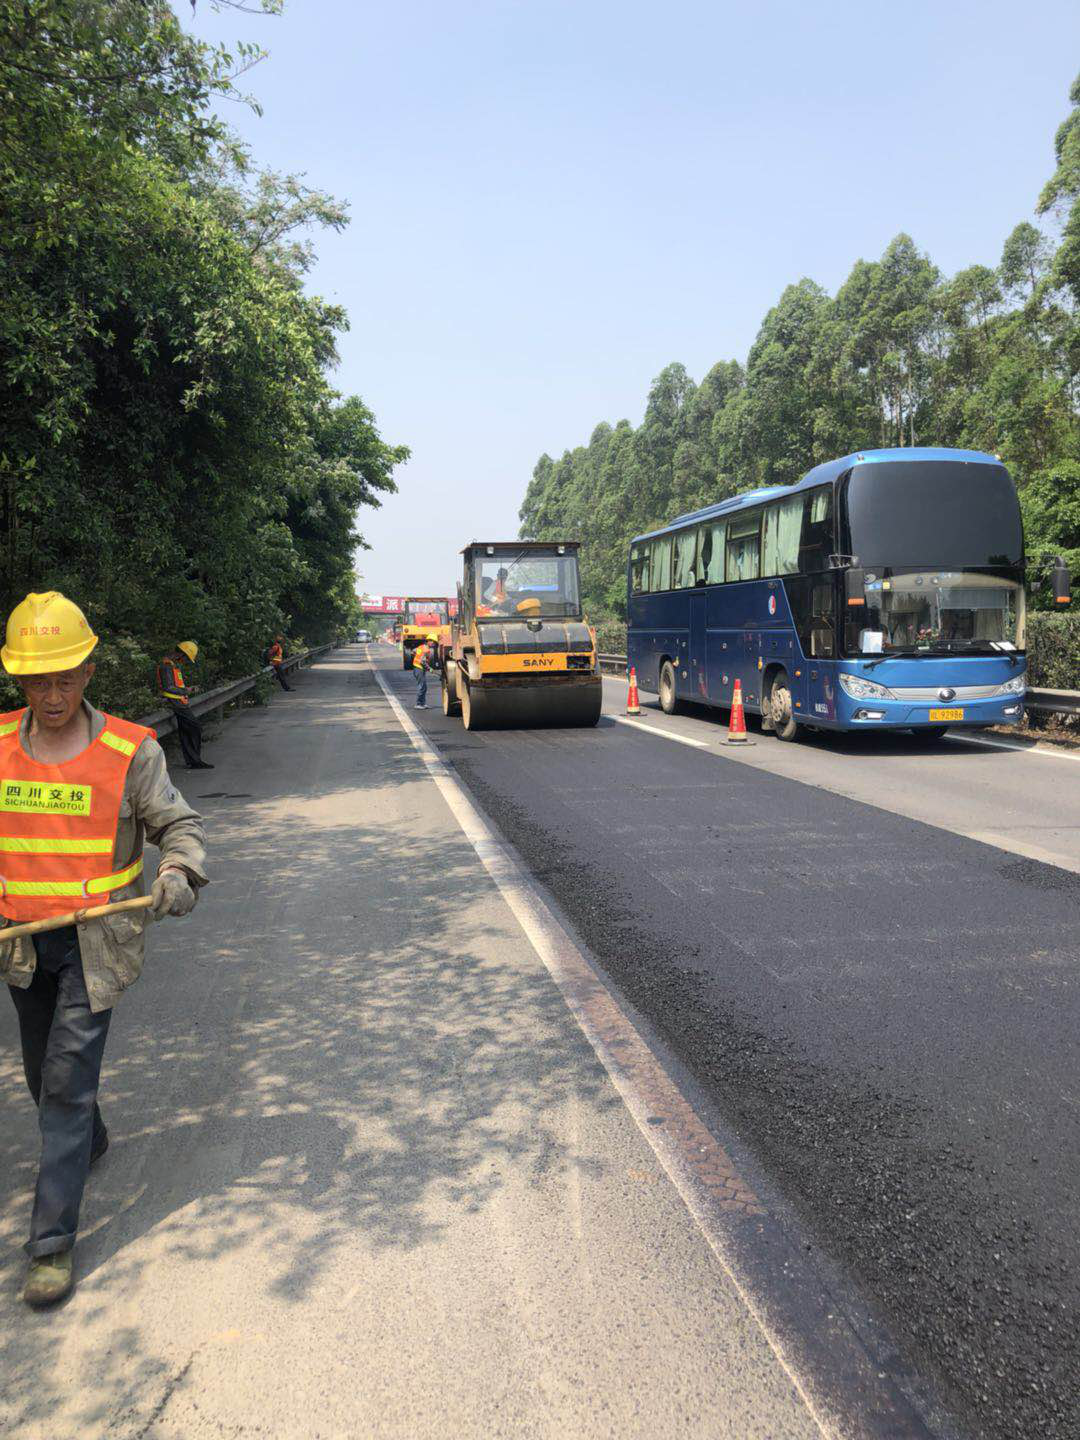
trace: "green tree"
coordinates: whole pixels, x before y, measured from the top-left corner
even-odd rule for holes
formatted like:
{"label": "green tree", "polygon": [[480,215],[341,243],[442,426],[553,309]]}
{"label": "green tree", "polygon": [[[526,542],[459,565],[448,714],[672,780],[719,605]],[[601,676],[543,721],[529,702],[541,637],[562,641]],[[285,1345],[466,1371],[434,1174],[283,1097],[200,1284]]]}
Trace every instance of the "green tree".
{"label": "green tree", "polygon": [[392,469],[408,452],[384,444],[363,402],[338,398],[326,379],[345,315],[301,288],[311,257],[309,226],[345,223],[342,208],[292,177],[258,176],[208,108],[261,53],[254,45],[214,49],[187,36],[164,0],[0,0],[0,267],[7,303],[0,310],[0,521],[3,601],[8,609],[27,589],[62,588],[81,600],[102,636],[104,697],[128,708],[148,706],[149,657],[183,631],[201,638],[208,675],[251,669],[271,629],[303,625],[307,640],[329,638],[352,616],[356,510],[393,486]]}

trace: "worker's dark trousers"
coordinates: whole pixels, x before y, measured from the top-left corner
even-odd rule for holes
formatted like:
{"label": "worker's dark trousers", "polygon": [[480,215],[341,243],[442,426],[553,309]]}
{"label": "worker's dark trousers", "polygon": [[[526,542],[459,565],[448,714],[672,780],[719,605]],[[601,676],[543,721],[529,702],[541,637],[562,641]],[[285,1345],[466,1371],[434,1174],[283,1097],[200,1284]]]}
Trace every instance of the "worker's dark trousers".
{"label": "worker's dark trousers", "polygon": [[185,763],[189,767],[201,764],[202,727],[200,721],[190,711],[189,707],[175,702],[169,702],[176,719],[178,737]]}
{"label": "worker's dark trousers", "polygon": [[276,679],[283,689],[287,691],[293,688],[288,684],[281,666],[276,663],[273,667]]}
{"label": "worker's dark trousers", "polygon": [[414,673],[417,683],[417,689],[416,706],[426,706],[428,680],[427,671],[419,667],[414,667]]}
{"label": "worker's dark trousers", "polygon": [[74,1244],[92,1147],[106,1132],[97,1105],[99,1078],[111,1011],[92,1013],[87,995],[76,929],[69,927],[33,937],[38,964],[29,989],[9,988],[18,1014],[25,1077],[37,1106],[42,1145],[29,1240],[25,1248],[32,1257],[69,1250]]}

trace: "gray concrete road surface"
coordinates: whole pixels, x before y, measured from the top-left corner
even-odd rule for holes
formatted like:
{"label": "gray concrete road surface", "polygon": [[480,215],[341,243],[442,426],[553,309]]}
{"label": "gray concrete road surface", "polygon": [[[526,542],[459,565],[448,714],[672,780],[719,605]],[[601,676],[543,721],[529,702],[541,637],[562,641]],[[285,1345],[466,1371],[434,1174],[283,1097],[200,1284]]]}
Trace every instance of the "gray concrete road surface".
{"label": "gray concrete road surface", "polygon": [[87,1186],[74,1297],[53,1313],[31,1314],[16,1300],[36,1150],[34,1114],[20,1077],[13,1007],[0,1005],[0,1426],[6,1440],[219,1440],[540,1436],[801,1440],[819,1433],[796,1389],[671,1186],[353,649],[298,677],[297,692],[229,721],[209,751],[216,770],[176,778],[209,822],[213,884],[188,922],[166,921],[152,932],[146,975],[115,1010],[101,1098],[113,1145]]}
{"label": "gray concrete road surface", "polygon": [[[499,829],[515,843],[625,997],[643,1014],[796,1209],[813,1245],[850,1277],[971,1440],[1075,1440],[1080,1433],[1080,1234],[1080,877],[1077,872],[1080,761],[950,740],[915,752],[908,737],[785,744],[765,736],[741,752],[722,746],[722,725],[709,711],[669,718],[652,708],[638,725],[620,723],[626,688],[611,682],[606,713],[596,729],[469,733],[436,710],[423,716],[425,730]],[[405,693],[408,680],[386,660],[388,679]]]}

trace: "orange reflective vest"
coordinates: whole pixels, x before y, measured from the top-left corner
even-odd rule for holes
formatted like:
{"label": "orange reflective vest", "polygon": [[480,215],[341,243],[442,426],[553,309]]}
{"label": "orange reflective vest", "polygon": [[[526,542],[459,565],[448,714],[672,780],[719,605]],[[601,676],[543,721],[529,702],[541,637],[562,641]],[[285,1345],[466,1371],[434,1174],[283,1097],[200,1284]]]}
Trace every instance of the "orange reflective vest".
{"label": "orange reflective vest", "polygon": [[107,903],[111,892],[132,882],[143,870],[142,856],[119,872],[113,869],[119,814],[128,768],[140,743],[155,732],[106,714],[104,730],[82,753],[61,765],[37,762],[26,754],[19,741],[19,728],[25,709],[0,715],[0,913],[12,922],[29,922],[70,912],[90,903]]}
{"label": "orange reflective vest", "polygon": [[414,669],[422,669],[424,661],[427,656],[427,646],[424,645],[417,648],[413,654],[412,665]]}
{"label": "orange reflective vest", "polygon": [[182,673],[174,662],[164,661],[158,667],[158,680],[159,688],[163,697],[187,705],[189,701],[187,696],[183,693],[185,688]]}
{"label": "orange reflective vest", "polygon": [[270,646],[268,653],[269,663],[276,666],[282,663],[284,657],[282,647],[276,642]]}

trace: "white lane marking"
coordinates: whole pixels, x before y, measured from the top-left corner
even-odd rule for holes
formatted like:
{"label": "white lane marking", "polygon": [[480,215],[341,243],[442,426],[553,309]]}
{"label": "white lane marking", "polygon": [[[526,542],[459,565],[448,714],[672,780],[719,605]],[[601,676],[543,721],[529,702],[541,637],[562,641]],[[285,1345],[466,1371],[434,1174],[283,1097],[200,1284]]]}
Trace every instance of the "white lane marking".
{"label": "white lane marking", "polygon": [[[564,998],[565,1003],[600,1060],[636,1124],[702,1232],[713,1253],[824,1437],[830,1440],[839,1433],[828,1426],[740,1278],[724,1234],[717,1222],[708,1191],[695,1179],[668,1126],[651,1126],[647,1120],[660,1106],[671,1116],[687,1111],[699,1127],[700,1121],[595,971],[593,965],[568,934],[513,854],[479,813],[433,745],[405,711],[380,669],[370,666],[395,715],[425,765],[462,830]],[[616,1052],[633,1053],[637,1075],[648,1072],[648,1093],[627,1077],[625,1066],[616,1059]],[[600,994],[609,1002],[603,1031],[593,1020],[588,1001]],[[726,1159],[720,1145],[715,1150]]]}
{"label": "white lane marking", "polygon": [[711,749],[710,743],[661,729],[630,717],[608,714],[607,718],[619,723],[641,730],[653,735],[659,735],[693,747],[704,749]]}
{"label": "white lane marking", "polygon": [[1034,745],[1028,746],[1017,744],[1004,739],[987,739],[982,737],[968,736],[962,733],[946,735],[944,738],[952,742],[978,745],[988,748],[1011,751],[1017,753],[1074,761],[1080,760],[1080,755]]}

